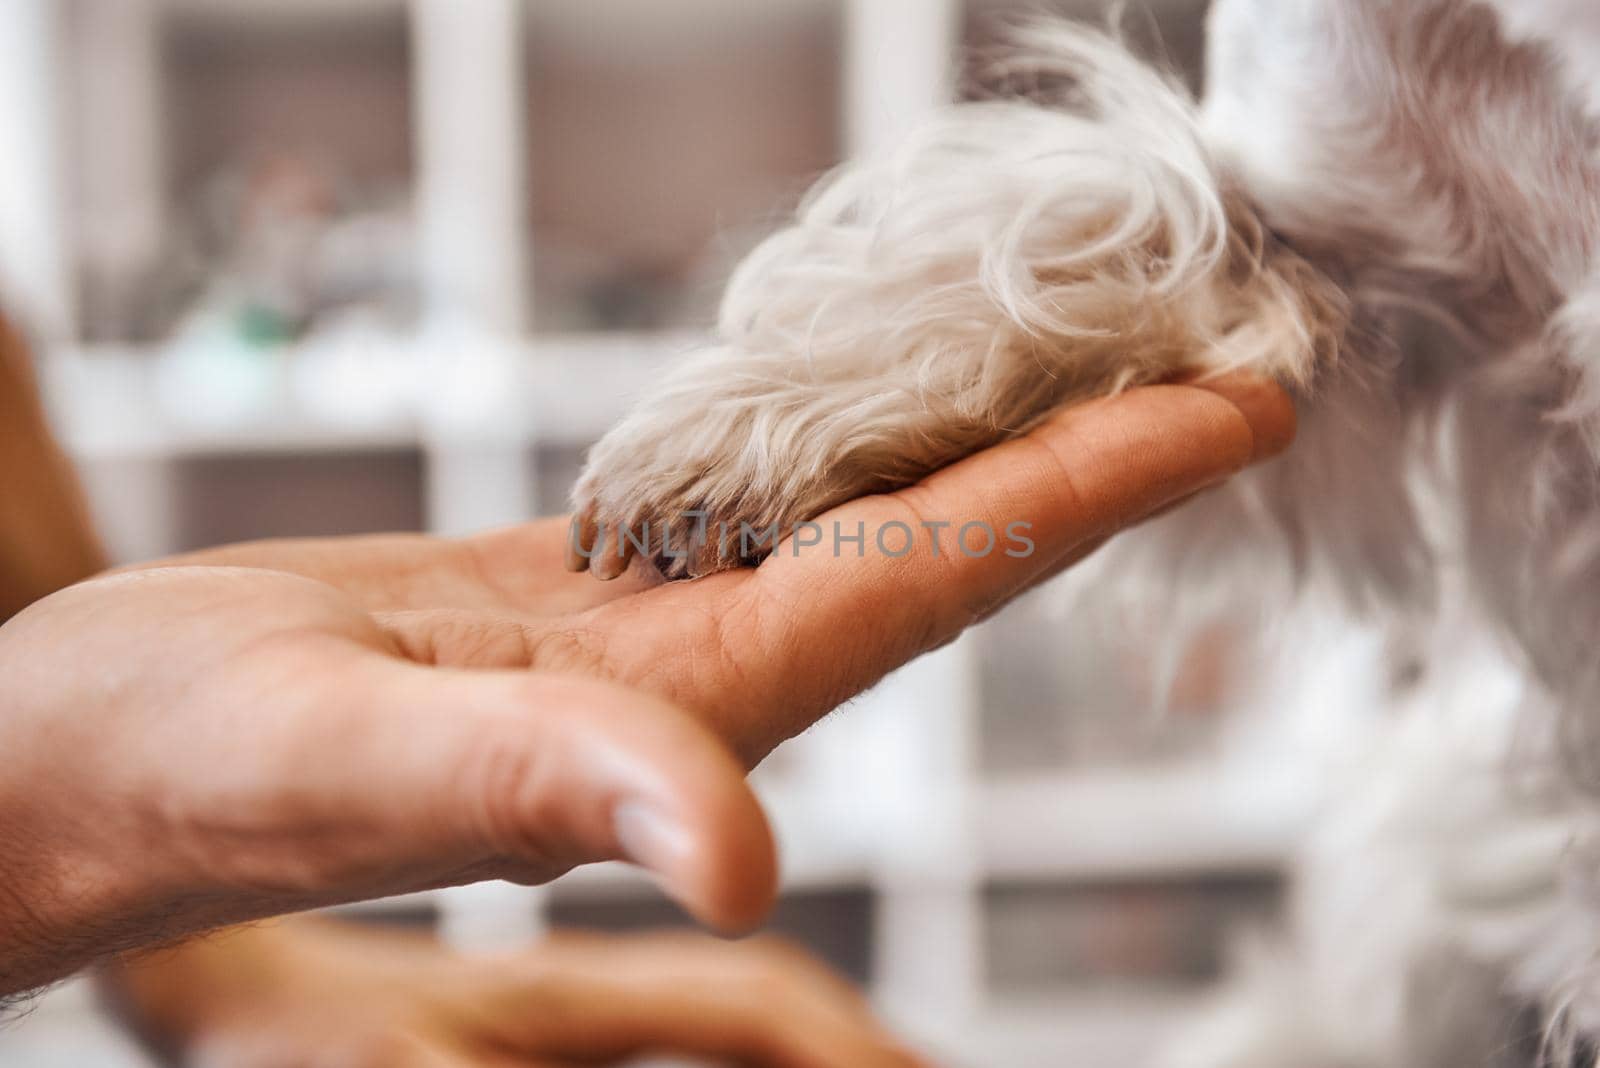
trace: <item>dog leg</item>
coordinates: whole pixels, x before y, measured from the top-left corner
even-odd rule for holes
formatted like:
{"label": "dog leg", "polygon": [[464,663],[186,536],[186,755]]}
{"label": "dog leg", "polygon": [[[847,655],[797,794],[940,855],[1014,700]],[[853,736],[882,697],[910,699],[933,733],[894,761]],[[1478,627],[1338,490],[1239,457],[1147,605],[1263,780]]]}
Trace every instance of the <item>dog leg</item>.
{"label": "dog leg", "polygon": [[[1194,103],[1182,89],[1103,34],[1063,24],[1041,27],[1012,71],[1040,84],[1069,85],[1037,103],[991,102],[951,108],[889,157],[847,168],[813,192],[793,224],[760,247],[732,278],[719,321],[720,343],[686,358],[593,452],[575,494],[573,566],[613,578],[634,554],[653,556],[668,576],[696,575],[754,561],[777,541],[740,544],[739,530],[784,533],[847,499],[895,488],[1031,426],[1055,406],[1188,371],[1218,371],[1246,365],[1299,382],[1334,345],[1343,301],[1330,282],[1267,236],[1246,204],[1223,189],[1199,136]],[[663,540],[686,553],[659,553]]]}

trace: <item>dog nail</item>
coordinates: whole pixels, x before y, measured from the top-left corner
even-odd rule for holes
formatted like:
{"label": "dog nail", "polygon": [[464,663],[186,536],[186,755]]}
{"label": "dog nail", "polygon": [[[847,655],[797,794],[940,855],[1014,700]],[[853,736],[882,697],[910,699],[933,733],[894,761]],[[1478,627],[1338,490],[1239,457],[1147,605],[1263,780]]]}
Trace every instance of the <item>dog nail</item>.
{"label": "dog nail", "polygon": [[588,569],[594,549],[594,542],[597,530],[592,514],[592,509],[586,508],[572,519],[569,529],[565,557],[565,565],[568,571],[579,573]]}
{"label": "dog nail", "polygon": [[632,547],[623,536],[623,528],[621,524],[607,524],[601,535],[601,546],[597,548],[591,561],[591,570],[595,577],[603,581],[610,581],[625,573],[632,551]]}

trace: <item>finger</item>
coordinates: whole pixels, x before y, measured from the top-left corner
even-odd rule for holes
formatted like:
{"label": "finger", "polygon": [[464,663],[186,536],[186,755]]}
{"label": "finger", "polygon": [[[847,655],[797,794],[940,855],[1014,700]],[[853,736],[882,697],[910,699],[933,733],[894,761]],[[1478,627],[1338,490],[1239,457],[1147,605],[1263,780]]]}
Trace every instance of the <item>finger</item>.
{"label": "finger", "polygon": [[187,1045],[183,1063],[198,1068],[284,1068],[291,1065],[312,1068],[499,1068],[500,1062],[445,1050],[416,1034],[403,1029],[362,1033],[356,1026],[343,1029],[330,1026],[332,1020],[312,1019],[308,1028],[304,1021],[290,1021],[287,1027],[274,1027],[269,1013],[258,1019],[249,1019],[239,1026],[223,1026],[217,1033],[203,1034]]}
{"label": "finger", "polygon": [[[659,582],[651,568],[632,568],[616,582],[604,584],[564,571],[564,560],[570,548],[565,519],[547,519],[500,529],[458,540],[411,535],[374,535],[344,538],[278,539],[205,550],[158,562],[163,566],[235,566],[291,572],[337,587],[372,611],[400,611],[425,608],[486,609],[517,612],[532,617],[550,617],[586,609],[637,592]],[[589,552],[595,535],[590,533]]]}
{"label": "finger", "polygon": [[454,550],[455,542],[413,534],[383,534],[357,537],[287,538],[233,544],[131,566],[128,570],[180,566],[236,567],[288,572],[341,589],[370,610],[399,610],[421,601],[439,603],[444,578],[452,578],[471,562]]}
{"label": "finger", "polygon": [[[559,1062],[505,1054],[479,1048],[456,1048],[449,1043],[402,1036],[392,1039],[382,1039],[375,1042],[372,1050],[363,1050],[341,1062],[328,1061],[325,1068],[581,1068]],[[263,1063],[259,1068],[282,1068],[286,1065],[299,1065],[306,1062],[296,1056]],[[239,1068],[226,1062],[220,1062],[217,1068]],[[314,1068],[322,1068],[323,1062],[314,1062]]]}
{"label": "finger", "polygon": [[1198,379],[1188,384],[1223,397],[1233,405],[1248,424],[1252,437],[1251,463],[1258,463],[1272,458],[1286,451],[1293,442],[1297,428],[1297,415],[1292,397],[1274,383],[1246,373],[1234,373]]}
{"label": "finger", "polygon": [[419,1038],[403,1036],[377,1042],[373,1049],[362,1051],[337,1068],[492,1068],[477,1056],[445,1049]]}
{"label": "finger", "polygon": [[[660,585],[661,579],[652,568],[630,567],[612,582],[597,583],[590,575],[572,570],[579,563],[586,572],[596,551],[599,529],[592,519],[576,517],[572,520],[552,519],[491,531],[467,539],[462,543],[471,551],[478,574],[487,576],[506,593],[509,603],[528,607],[544,617],[579,612]],[[572,527],[578,525],[576,535],[584,553],[575,552]]]}
{"label": "finger", "polygon": [[[881,588],[891,577],[901,593],[911,593],[915,609],[942,615],[953,608],[956,619],[938,629],[945,638],[956,633],[975,607],[986,608],[999,597],[1012,595],[1057,561],[1231,475],[1287,445],[1294,423],[1292,403],[1275,384],[1236,376],[1205,385],[1152,387],[1066,409],[1033,433],[973,457],[899,493],[869,499],[835,510],[846,524],[864,523],[869,531],[897,519],[917,529],[924,523],[950,523],[942,551],[935,556],[932,533],[901,560],[882,556],[869,567],[829,567],[828,554],[779,553],[794,562],[774,570],[773,582],[804,585],[824,570],[844,579],[835,593],[840,597]],[[985,531],[1002,533],[1014,524],[1025,524],[1031,548],[1019,546],[1019,556],[983,549]],[[962,537],[962,527],[977,522],[976,537]]]}
{"label": "finger", "polygon": [[644,867],[697,919],[720,930],[746,931],[764,918],[776,895],[776,856],[770,830],[738,762],[706,728],[667,702],[619,686],[584,678],[538,674],[430,669],[383,660],[349,683],[362,702],[337,732],[310,728],[322,752],[304,752],[294,782],[340,800],[341,819],[372,822],[367,862],[451,882],[494,876],[544,882],[580,863],[624,859]]}
{"label": "finger", "polygon": [[[787,708],[789,722],[763,724],[772,735],[740,746],[760,751],[804,728],[820,713],[869,686],[892,669],[956,636],[961,630],[1126,527],[1283,449],[1294,435],[1294,405],[1276,385],[1237,374],[1202,384],[1151,386],[1067,409],[1028,435],[974,456],[898,493],[851,502],[818,520],[826,531],[867,532],[867,544],[889,524],[902,524],[916,533],[910,553],[897,558],[875,551],[838,558],[830,551],[801,552],[791,538],[748,580],[727,585],[730,611],[747,621],[726,653],[752,690],[751,708]],[[1009,543],[1015,555],[1002,546],[1011,530],[1024,534],[1031,546]],[[975,524],[976,544],[959,540],[966,525]],[[981,553],[987,531],[996,547]]]}
{"label": "finger", "polygon": [[805,952],[768,940],[732,945],[680,933],[628,938],[558,938],[521,962],[520,976],[491,1007],[508,1048],[587,1063],[608,1062],[644,1054],[706,1057],[764,1068],[914,1068],[921,1063],[877,1023],[857,990]]}

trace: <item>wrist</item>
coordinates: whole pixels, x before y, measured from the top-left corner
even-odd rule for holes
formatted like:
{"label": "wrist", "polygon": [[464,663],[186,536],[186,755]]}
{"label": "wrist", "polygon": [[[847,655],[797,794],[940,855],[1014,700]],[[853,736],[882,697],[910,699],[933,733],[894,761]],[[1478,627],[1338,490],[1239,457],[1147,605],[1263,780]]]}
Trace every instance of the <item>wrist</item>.
{"label": "wrist", "polygon": [[0,803],[0,811],[6,812],[6,826],[0,830],[0,998],[21,994],[67,977],[93,959],[93,932],[105,928],[111,912],[99,903],[108,888],[104,879],[92,878],[74,858],[75,849],[59,838],[49,841],[28,833],[28,828],[46,825],[22,806]]}
{"label": "wrist", "polygon": [[23,775],[16,780],[35,789],[31,797],[10,794],[0,782],[0,934],[0,999],[50,985],[122,949],[162,939],[171,903],[152,892],[155,850],[109,848],[123,834],[107,819],[99,819],[91,802],[92,791],[82,791],[76,804],[51,808],[47,794],[60,781]]}

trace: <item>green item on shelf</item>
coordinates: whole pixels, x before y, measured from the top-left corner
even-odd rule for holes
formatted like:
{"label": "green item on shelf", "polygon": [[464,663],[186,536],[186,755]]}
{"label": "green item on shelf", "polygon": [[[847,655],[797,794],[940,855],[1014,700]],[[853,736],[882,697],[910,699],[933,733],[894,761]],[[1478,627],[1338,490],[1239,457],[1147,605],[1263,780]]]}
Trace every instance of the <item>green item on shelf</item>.
{"label": "green item on shelf", "polygon": [[235,325],[239,339],[252,348],[263,349],[274,349],[283,347],[293,341],[292,323],[281,312],[267,305],[250,303],[241,307],[236,316]]}

